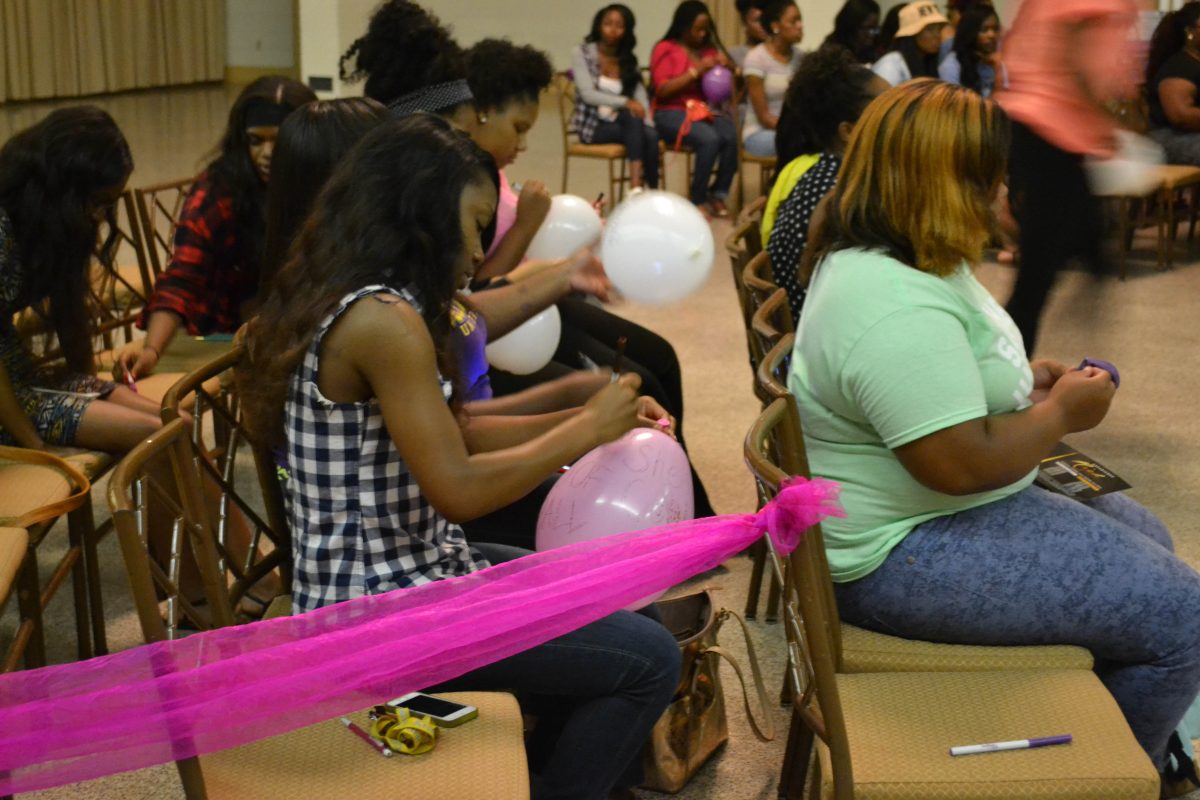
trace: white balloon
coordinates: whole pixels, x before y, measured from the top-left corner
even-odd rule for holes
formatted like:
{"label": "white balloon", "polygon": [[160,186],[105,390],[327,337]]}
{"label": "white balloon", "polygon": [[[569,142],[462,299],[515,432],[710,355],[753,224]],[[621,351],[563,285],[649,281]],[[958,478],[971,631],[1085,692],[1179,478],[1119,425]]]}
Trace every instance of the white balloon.
{"label": "white balloon", "polygon": [[532,317],[512,331],[495,341],[488,344],[485,350],[488,362],[495,368],[520,375],[533,373],[545,366],[551,359],[558,346],[561,335],[561,319],[557,307],[551,306]]}
{"label": "white balloon", "polygon": [[568,258],[581,248],[592,245],[600,236],[602,225],[600,217],[591,204],[581,197],[570,195],[557,195],[552,198],[550,211],[526,251],[527,258],[539,260],[552,260]]}
{"label": "white balloon", "polygon": [[608,220],[603,232],[601,256],[607,274],[615,288],[631,300],[654,305],[672,303],[689,296],[704,284],[712,268],[715,247],[711,228],[699,210],[683,197],[662,191],[644,191],[634,195],[620,204]]}
{"label": "white balloon", "polygon": [[1156,190],[1161,185],[1162,177],[1159,168],[1166,161],[1164,149],[1153,140],[1129,131],[1116,132],[1118,152],[1110,159],[1087,159],[1087,173],[1093,192],[1100,196],[1114,197],[1129,196],[1143,196]]}

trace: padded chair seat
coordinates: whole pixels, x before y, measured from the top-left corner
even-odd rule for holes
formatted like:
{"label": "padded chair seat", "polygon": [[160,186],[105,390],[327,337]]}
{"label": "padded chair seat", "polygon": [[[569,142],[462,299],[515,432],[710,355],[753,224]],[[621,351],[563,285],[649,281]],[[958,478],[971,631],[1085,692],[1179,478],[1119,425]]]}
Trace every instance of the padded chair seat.
{"label": "padded chair seat", "polygon": [[[1056,800],[1155,800],[1159,795],[1159,776],[1138,744],[1114,701],[1094,674],[1080,670],[1055,670],[1039,672],[943,673],[910,673],[838,675],[838,683],[850,746],[856,800],[899,800],[940,797],[962,800],[998,800],[1052,798]],[[956,757],[947,753],[950,746],[1002,741],[1070,733],[1075,740],[1069,745]],[[822,744],[818,749],[823,776],[830,775],[829,751]],[[831,781],[822,780],[822,798],[833,797]]]}
{"label": "padded chair seat", "polygon": [[1,611],[12,589],[14,579],[26,555],[28,544],[28,532],[21,528],[0,527],[0,609]]}
{"label": "padded chair seat", "polygon": [[47,505],[65,500],[72,495],[72,487],[67,477],[53,467],[12,461],[0,460],[0,522],[15,520],[27,513]]}
{"label": "padded chair seat", "polygon": [[1045,646],[990,646],[952,645],[907,639],[871,631],[842,622],[843,673],[919,672],[967,672],[1048,669],[1092,670],[1094,658],[1086,648],[1067,645]]}
{"label": "padded chair seat", "polygon": [[773,167],[777,164],[777,158],[774,156],[762,156],[750,153],[749,151],[742,150],[742,158],[743,162]]}
{"label": "padded chair seat", "polygon": [[97,478],[109,469],[116,462],[116,457],[112,454],[101,451],[95,451],[72,447],[50,446],[48,451],[73,465],[91,480]]}
{"label": "padded chair seat", "polygon": [[573,142],[568,145],[568,155],[609,159],[624,159],[626,154],[625,147],[620,144],[588,144]]}
{"label": "padded chair seat", "polygon": [[[446,800],[477,800],[481,798],[516,800],[529,797],[529,781],[524,747],[522,718],[515,698],[507,693],[447,693],[441,697],[478,707],[478,718],[457,727],[440,730],[434,751],[415,757],[396,755],[385,759],[335,719],[262,741],[201,757],[200,762],[209,798],[265,798],[406,797]],[[364,729],[369,728],[365,712],[350,716]]]}
{"label": "padded chair seat", "polygon": [[1184,165],[1163,165],[1158,168],[1160,172],[1162,189],[1172,190],[1200,184],[1200,167]]}

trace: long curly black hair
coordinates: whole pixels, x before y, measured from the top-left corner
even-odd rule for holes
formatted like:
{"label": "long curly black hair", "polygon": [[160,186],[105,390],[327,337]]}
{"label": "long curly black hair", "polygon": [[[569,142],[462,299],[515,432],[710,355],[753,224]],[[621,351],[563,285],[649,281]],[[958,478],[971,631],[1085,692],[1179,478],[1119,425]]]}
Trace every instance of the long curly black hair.
{"label": "long curly black hair", "polygon": [[635,27],[636,21],[633,13],[625,4],[613,3],[603,7],[594,16],[590,30],[584,42],[595,43],[602,41],[601,26],[604,18],[611,12],[615,11],[621,14],[624,24],[624,34],[617,44],[617,57],[622,85],[622,94],[631,98],[637,85],[641,81],[637,57],[635,53],[636,44]]}
{"label": "long curly black hair", "polygon": [[130,149],[121,131],[108,113],[94,106],[76,106],[53,111],[38,123],[13,135],[0,150],[0,206],[10,221],[24,275],[18,300],[23,306],[49,301],[47,311],[65,357],[72,369],[92,370],[91,317],[88,307],[89,272],[102,223],[107,223],[109,235],[99,248],[99,261],[110,267],[116,245],[115,210],[109,201],[123,188],[134,166]]}
{"label": "long curly black hair", "polygon": [[779,163],[786,164],[800,155],[829,151],[836,141],[840,123],[856,121],[871,99],[867,89],[874,74],[858,62],[849,49],[831,43],[804,57],[790,83],[784,101],[777,129],[776,145]]}
{"label": "long curly black hair", "polygon": [[[342,81],[354,82],[365,79],[364,92],[366,96],[386,105],[414,91],[437,84],[467,78],[467,72],[463,50],[453,38],[449,29],[441,24],[436,16],[409,0],[388,0],[379,6],[370,19],[366,33],[355,41],[338,62]],[[441,114],[453,109],[435,109]]]}
{"label": "long curly black hair", "polygon": [[547,55],[534,47],[517,45],[506,39],[487,38],[476,43],[465,53],[469,85],[474,98],[474,106],[480,110],[502,109],[511,101],[519,99],[537,102],[541,91],[549,86],[553,78],[553,68]]}
{"label": "long curly black hair", "polygon": [[306,352],[321,320],[349,293],[373,283],[415,290],[423,305],[422,314],[436,346],[444,375],[457,373],[447,342],[451,332],[448,309],[456,291],[455,270],[463,252],[460,200],[467,185],[484,180],[499,185],[494,159],[442,118],[428,113],[419,113],[387,121],[371,129],[343,159],[321,191],[289,257],[271,287],[260,313],[249,323],[247,338],[248,358],[238,372],[242,404],[251,426],[265,441],[283,442],[282,417],[290,377]]}
{"label": "long curly black hair", "polygon": [[231,194],[238,238],[239,256],[243,267],[255,271],[259,270],[262,260],[265,223],[266,188],[250,155],[250,143],[247,131],[247,115],[252,107],[265,102],[283,106],[290,111],[316,100],[316,95],[309,87],[295,80],[281,76],[264,76],[252,82],[243,89],[231,107],[225,131],[215,151],[215,157],[206,167],[208,178]]}

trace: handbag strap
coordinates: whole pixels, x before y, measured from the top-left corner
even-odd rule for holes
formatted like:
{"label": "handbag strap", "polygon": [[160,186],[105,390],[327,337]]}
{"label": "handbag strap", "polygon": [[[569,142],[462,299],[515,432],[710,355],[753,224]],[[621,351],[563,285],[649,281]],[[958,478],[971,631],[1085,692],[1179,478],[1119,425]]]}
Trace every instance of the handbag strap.
{"label": "handbag strap", "polygon": [[0,523],[13,527],[27,528],[41,522],[55,519],[80,507],[88,500],[91,486],[90,480],[78,469],[61,458],[42,451],[8,446],[0,446],[0,461],[4,461],[48,467],[63,473],[76,488],[74,492],[66,498],[35,508],[15,518],[0,518]]}
{"label": "handbag strap", "polygon": [[701,655],[713,654],[723,659],[733,667],[741,685],[743,699],[747,718],[754,733],[760,741],[772,741],[776,734],[775,723],[769,712],[769,703],[756,653],[745,621],[738,613],[723,608],[718,614],[718,630],[724,619],[731,617],[739,622],[745,641],[747,652],[747,660],[750,666],[753,681],[762,714],[762,724],[754,715],[741,666],[732,653],[718,645],[705,648]]}

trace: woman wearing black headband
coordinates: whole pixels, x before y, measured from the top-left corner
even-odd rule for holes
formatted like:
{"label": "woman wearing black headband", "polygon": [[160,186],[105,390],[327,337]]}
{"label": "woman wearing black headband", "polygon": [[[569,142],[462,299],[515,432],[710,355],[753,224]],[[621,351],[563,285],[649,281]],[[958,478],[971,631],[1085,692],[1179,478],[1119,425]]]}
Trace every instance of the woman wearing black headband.
{"label": "woman wearing black headband", "polygon": [[116,374],[125,373],[135,379],[152,372],[180,326],[192,335],[235,332],[246,319],[245,307],[257,294],[264,224],[265,197],[271,157],[279,125],[291,111],[317,98],[307,86],[287,78],[268,75],[249,84],[235,101],[217,155],[193,184],[176,226],[171,263],[158,280],[139,325],[148,331],[140,348],[132,347],[121,354]]}
{"label": "woman wearing black headband", "polygon": [[[517,46],[506,40],[487,39],[464,52],[434,16],[410,0],[388,0],[374,12],[365,34],[352,44],[341,61],[341,78],[347,81],[365,79],[364,93],[400,115],[423,111],[438,114],[472,137],[499,162],[511,162],[524,147],[525,131],[536,121],[538,96],[554,75],[546,56],[531,48]],[[558,304],[564,324],[559,351],[548,365],[532,375],[518,376],[494,370],[490,371],[491,386],[497,395],[509,395],[534,386],[544,386],[577,374],[580,367],[613,364],[617,339],[624,337],[627,341],[622,364],[642,377],[642,389],[676,419],[678,432],[682,432],[682,379],[678,359],[669,342],[648,330],[603,309],[577,300]],[[528,181],[518,198],[509,191],[502,198],[495,243],[475,278],[499,278],[502,286],[510,270],[518,265],[549,208],[548,194],[538,181]],[[702,482],[693,471],[696,516],[714,514]],[[539,211],[530,187],[535,183],[546,201]],[[510,543],[528,544],[525,540],[505,539]],[[513,530],[530,526],[504,525]],[[526,225],[526,216],[536,217]]]}

